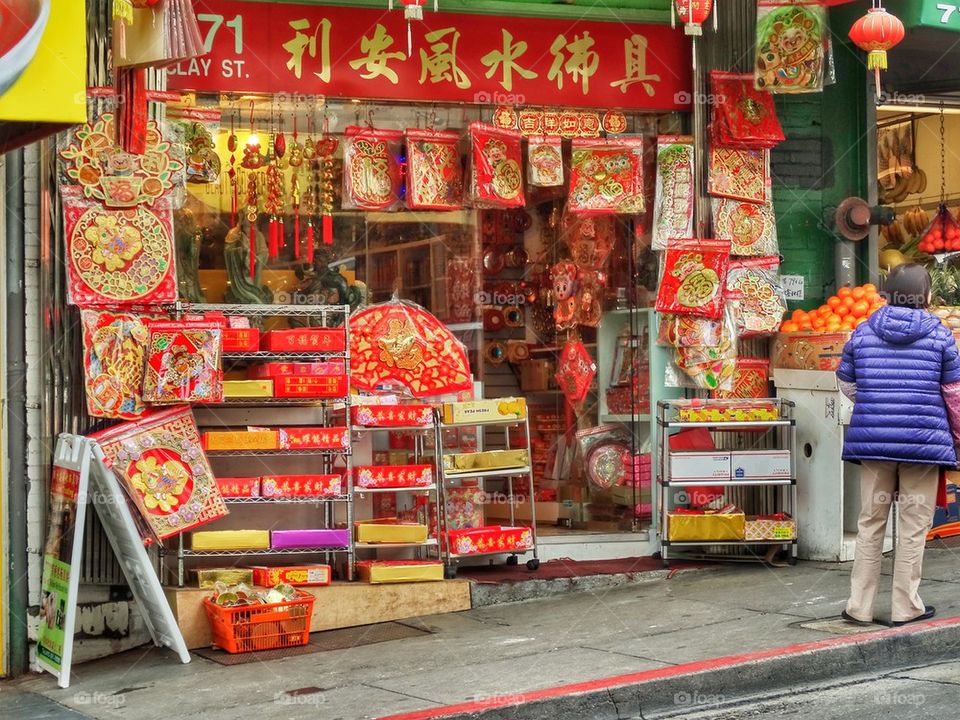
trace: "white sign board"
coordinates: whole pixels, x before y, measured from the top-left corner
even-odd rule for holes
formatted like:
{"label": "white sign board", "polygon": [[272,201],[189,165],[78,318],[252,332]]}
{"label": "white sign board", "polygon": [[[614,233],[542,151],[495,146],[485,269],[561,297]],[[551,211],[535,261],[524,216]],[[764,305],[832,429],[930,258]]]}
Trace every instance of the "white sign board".
{"label": "white sign board", "polygon": [[106,463],[101,449],[94,442],[90,478],[93,502],[117,559],[120,564],[156,646],[168,647],[177,653],[182,663],[190,663],[190,655],[151,561],[144,547],[143,540],[131,514],[131,508],[116,476]]}
{"label": "white sign board", "polygon": [[47,537],[44,545],[40,618],[37,643],[37,664],[57,677],[59,687],[65,688],[69,686],[83,540],[84,524],[88,491],[88,477],[94,441],[79,436],[63,434],[58,437],[50,483]]}
{"label": "white sign board", "polygon": [[781,285],[785,294],[786,300],[791,301],[801,301],[805,299],[805,280],[803,275],[781,275]]}

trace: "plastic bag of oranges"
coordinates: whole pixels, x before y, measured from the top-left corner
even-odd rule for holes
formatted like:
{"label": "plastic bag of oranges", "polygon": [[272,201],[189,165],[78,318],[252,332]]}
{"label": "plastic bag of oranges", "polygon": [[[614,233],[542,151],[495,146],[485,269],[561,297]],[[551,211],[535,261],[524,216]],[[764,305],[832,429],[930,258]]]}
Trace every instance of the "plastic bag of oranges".
{"label": "plastic bag of oranges", "polygon": [[780,326],[780,332],[818,332],[822,333],[849,332],[867,320],[869,316],[883,305],[884,301],[879,294],[875,285],[869,283],[855,287],[842,287],[821,306],[811,310],[794,310]]}

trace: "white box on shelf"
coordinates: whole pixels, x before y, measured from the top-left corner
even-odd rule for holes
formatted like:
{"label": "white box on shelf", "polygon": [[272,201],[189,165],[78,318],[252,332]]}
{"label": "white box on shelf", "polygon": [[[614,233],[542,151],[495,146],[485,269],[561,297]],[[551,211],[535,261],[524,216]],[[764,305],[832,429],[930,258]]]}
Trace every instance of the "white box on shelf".
{"label": "white box on shelf", "polygon": [[709,451],[700,451],[670,452],[670,480],[687,482],[692,481],[725,481],[730,479],[731,461],[731,456],[730,452],[711,450]]}
{"label": "white box on shelf", "polygon": [[791,479],[791,462],[789,450],[757,450],[753,451],[731,451],[731,478],[735,480],[776,479]]}

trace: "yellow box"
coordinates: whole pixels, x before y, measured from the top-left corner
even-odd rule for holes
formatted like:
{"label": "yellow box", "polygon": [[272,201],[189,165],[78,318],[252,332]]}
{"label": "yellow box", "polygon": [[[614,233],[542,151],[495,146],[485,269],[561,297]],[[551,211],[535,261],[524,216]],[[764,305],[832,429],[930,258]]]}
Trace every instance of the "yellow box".
{"label": "yellow box", "polygon": [[524,420],[527,416],[527,407],[525,398],[507,397],[467,402],[449,403],[443,404],[442,408],[443,422],[447,424],[468,425],[472,423],[479,423],[516,420]]}
{"label": "yellow box", "polygon": [[440,581],[444,579],[443,563],[439,562],[423,561],[361,561],[356,564],[359,579],[370,584],[401,583],[409,582]]}
{"label": "yellow box", "polygon": [[516,450],[506,450],[486,451],[474,453],[452,454],[444,456],[443,461],[445,470],[449,475],[490,470],[522,468],[529,464],[529,453],[525,448]]}
{"label": "yellow box", "polygon": [[268,431],[210,431],[203,433],[203,443],[206,450],[216,451],[221,450],[276,450],[280,448],[279,432],[275,430]]}
{"label": "yellow box", "polygon": [[226,380],[222,382],[223,390],[223,394],[225,398],[238,397],[273,397],[273,380]]}
{"label": "yellow box", "polygon": [[193,550],[202,551],[262,549],[268,549],[270,545],[270,532],[265,530],[232,530],[228,531],[201,531],[192,533],[191,540],[191,546]]}
{"label": "yellow box", "polygon": [[252,569],[237,568],[199,568],[194,571],[197,575],[198,581],[198,587],[202,589],[210,589],[214,588],[217,582],[221,582],[229,586],[244,583],[248,585],[253,585],[253,573]]}
{"label": "yellow box", "polygon": [[741,513],[692,515],[673,513],[668,513],[668,540],[674,542],[692,542],[701,541],[705,543],[714,542],[743,540],[745,536],[745,514]]}
{"label": "yellow box", "polygon": [[418,543],[426,541],[428,532],[428,526],[414,523],[402,523],[393,518],[377,520],[356,522],[356,541],[360,543]]}

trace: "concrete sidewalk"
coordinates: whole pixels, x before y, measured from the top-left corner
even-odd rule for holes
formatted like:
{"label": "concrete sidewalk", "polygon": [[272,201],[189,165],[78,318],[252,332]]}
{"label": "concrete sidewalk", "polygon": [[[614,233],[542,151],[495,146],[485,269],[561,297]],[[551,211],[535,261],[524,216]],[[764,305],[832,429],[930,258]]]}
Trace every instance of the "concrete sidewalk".
{"label": "concrete sidewalk", "polygon": [[[721,565],[682,571],[668,578],[661,574],[626,587],[488,607],[414,621],[430,635],[227,668],[199,657],[181,666],[169,652],[148,648],[74,667],[72,687],[61,691],[49,675],[0,684],[0,717],[20,717],[14,702],[44,717],[87,717],[158,720],[195,715],[211,720],[234,720],[240,714],[268,718],[375,718],[424,710],[461,717],[494,707],[484,717],[540,717],[506,707],[537,698],[538,691],[581,682],[614,699],[610,687],[629,688],[628,697],[641,698],[634,684],[661,683],[676,703],[708,692],[713,672],[727,695],[756,690],[758,685],[829,671],[833,676],[864,671],[862,664],[947,660],[960,650],[960,607],[960,553],[947,548],[927,551],[922,597],[939,610],[936,623],[888,630],[879,626],[851,641],[842,635],[864,631],[838,622],[840,635],[825,626],[812,629],[803,625],[839,614],[848,593],[849,565],[802,563],[796,567],[768,568],[753,564]],[[885,561],[886,577],[877,616],[889,613],[889,561]],[[801,644],[805,647],[757,654],[735,662],[701,662]],[[698,663],[694,682],[679,665]],[[574,717],[553,707],[542,717]],[[463,713],[441,707],[473,702]],[[629,703],[605,716],[600,708],[594,717],[616,717]],[[630,682],[608,682],[610,676],[631,676]],[[556,700],[572,694],[563,690],[550,694]]]}

